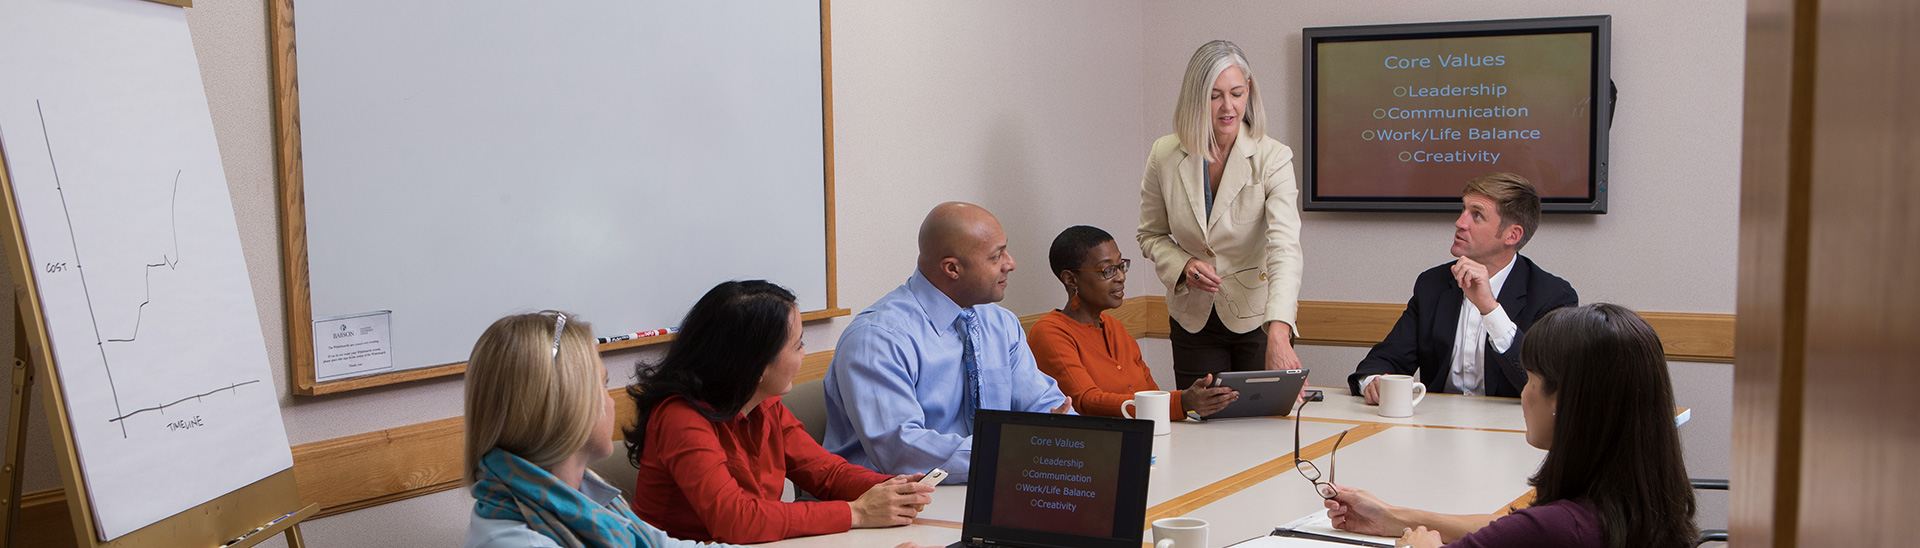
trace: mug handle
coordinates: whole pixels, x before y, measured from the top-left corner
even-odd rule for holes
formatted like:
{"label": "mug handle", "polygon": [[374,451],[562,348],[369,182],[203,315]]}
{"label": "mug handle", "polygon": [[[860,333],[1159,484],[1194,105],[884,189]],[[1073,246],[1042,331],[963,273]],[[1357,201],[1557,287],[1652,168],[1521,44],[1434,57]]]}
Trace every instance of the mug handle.
{"label": "mug handle", "polygon": [[1168,538],[1159,540],[1155,545],[1155,548],[1172,548],[1174,545],[1174,539]]}
{"label": "mug handle", "polygon": [[1413,385],[1415,395],[1409,404],[1409,408],[1416,406],[1422,401],[1427,393],[1426,387],[1424,383],[1416,382]]}
{"label": "mug handle", "polygon": [[1121,413],[1126,418],[1132,419],[1136,418],[1133,412],[1133,408],[1137,407],[1134,400],[1127,400],[1122,402],[1121,407]]}

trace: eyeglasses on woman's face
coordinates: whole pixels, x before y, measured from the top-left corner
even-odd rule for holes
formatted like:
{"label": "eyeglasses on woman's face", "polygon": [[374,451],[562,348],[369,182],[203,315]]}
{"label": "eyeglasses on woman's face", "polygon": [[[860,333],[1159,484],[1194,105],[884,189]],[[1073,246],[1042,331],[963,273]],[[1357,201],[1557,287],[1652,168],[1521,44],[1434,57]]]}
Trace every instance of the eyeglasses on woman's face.
{"label": "eyeglasses on woman's face", "polygon": [[1102,268],[1081,268],[1069,269],[1074,271],[1095,272],[1100,273],[1103,279],[1111,280],[1120,274],[1129,271],[1131,260],[1123,258],[1117,262]]}

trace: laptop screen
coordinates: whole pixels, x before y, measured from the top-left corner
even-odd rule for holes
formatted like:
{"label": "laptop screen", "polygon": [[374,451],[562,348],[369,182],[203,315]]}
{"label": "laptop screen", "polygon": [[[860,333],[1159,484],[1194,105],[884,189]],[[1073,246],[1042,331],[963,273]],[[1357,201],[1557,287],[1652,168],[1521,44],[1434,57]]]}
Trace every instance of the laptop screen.
{"label": "laptop screen", "polygon": [[1143,534],[1152,434],[1152,421],[1127,419],[983,410],[976,412],[970,483],[963,539],[978,538],[1015,546],[1138,546]]}

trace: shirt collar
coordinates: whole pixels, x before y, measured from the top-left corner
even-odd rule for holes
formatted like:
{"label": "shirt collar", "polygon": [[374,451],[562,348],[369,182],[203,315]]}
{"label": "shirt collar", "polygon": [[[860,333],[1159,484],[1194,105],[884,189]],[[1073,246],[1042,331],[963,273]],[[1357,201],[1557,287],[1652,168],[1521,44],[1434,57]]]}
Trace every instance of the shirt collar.
{"label": "shirt collar", "polygon": [[1514,267],[1521,258],[1516,254],[1512,260],[1501,270],[1492,276],[1489,280],[1489,286],[1492,295],[1499,296],[1509,275]]}
{"label": "shirt collar", "polygon": [[943,292],[932,284],[917,268],[907,284],[909,292],[921,307],[935,331],[942,334],[955,334],[954,325],[962,309]]}
{"label": "shirt collar", "polygon": [[620,494],[619,489],[609,484],[592,471],[588,471],[583,477],[580,490],[589,500],[601,506],[609,506]]}
{"label": "shirt collar", "polygon": [[1243,121],[1237,125],[1237,135],[1234,144],[1228,154],[1228,158],[1237,157],[1251,157],[1257,152],[1255,146],[1255,139],[1250,136],[1250,127]]}

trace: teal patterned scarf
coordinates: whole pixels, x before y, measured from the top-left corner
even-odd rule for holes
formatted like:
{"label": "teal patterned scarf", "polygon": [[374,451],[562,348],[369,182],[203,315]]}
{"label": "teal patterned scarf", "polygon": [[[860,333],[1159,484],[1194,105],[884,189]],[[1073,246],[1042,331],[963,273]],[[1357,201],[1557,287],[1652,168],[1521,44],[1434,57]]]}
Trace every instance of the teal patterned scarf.
{"label": "teal patterned scarf", "polygon": [[479,466],[480,476],[471,489],[476,502],[475,513],[481,517],[524,522],[532,530],[551,539],[564,548],[608,548],[649,547],[648,541],[633,524],[641,522],[620,499],[607,507],[596,504],[577,489],[562,482],[547,471],[517,456],[496,448],[483,455]]}

